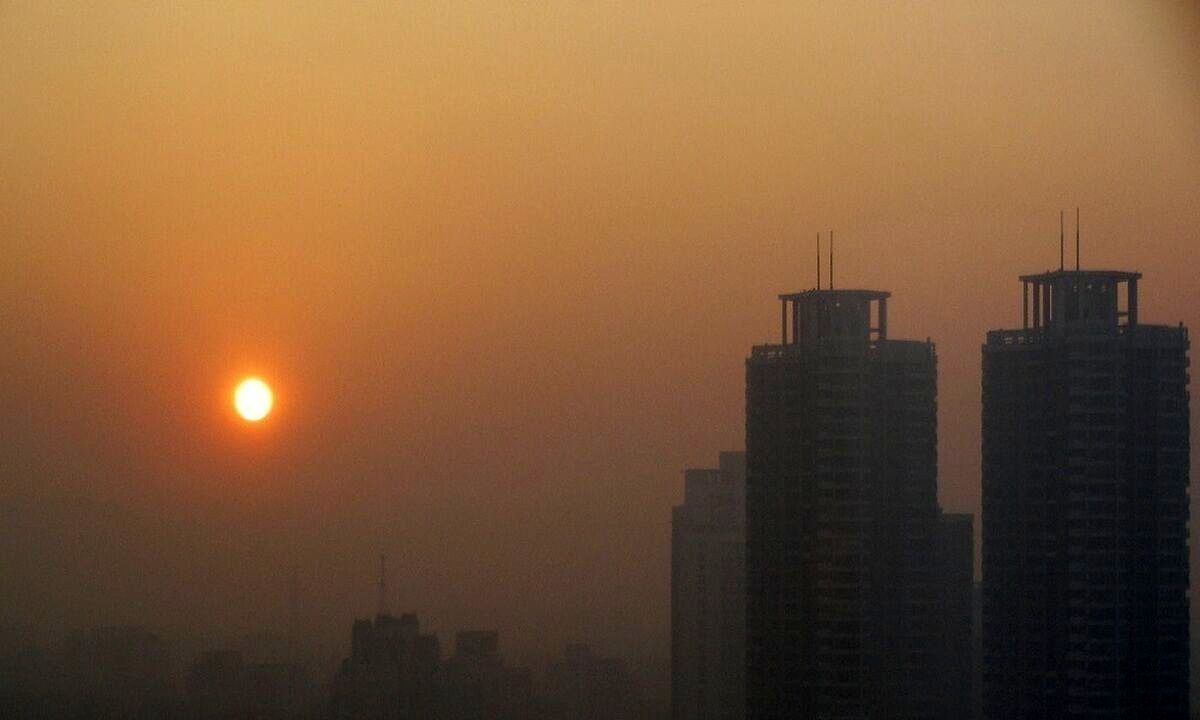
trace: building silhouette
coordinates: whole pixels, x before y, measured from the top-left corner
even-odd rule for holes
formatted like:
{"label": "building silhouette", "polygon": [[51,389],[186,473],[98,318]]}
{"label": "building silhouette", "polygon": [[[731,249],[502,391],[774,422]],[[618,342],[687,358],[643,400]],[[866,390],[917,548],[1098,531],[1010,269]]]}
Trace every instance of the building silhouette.
{"label": "building silhouette", "polygon": [[[747,717],[756,720],[784,718],[942,718],[949,714],[939,672],[953,662],[969,669],[971,657],[949,658],[942,606],[950,585],[939,573],[949,562],[938,543],[940,515],[937,499],[936,358],[932,342],[888,339],[887,291],[818,289],[782,296],[781,343],[754,347],[747,361],[746,478],[746,595]],[[956,548],[970,564],[970,543]],[[961,583],[967,608],[970,603],[970,583]]]}
{"label": "building silhouette", "polygon": [[39,718],[65,715],[56,695],[55,678],[61,675],[61,671],[43,646],[44,638],[33,628],[24,624],[6,623],[0,625],[0,717],[18,717]]}
{"label": "building silhouette", "polygon": [[745,452],[721,452],[718,468],[684,470],[685,502],[672,510],[671,650],[672,658],[672,716],[674,720],[737,720],[745,716]]}
{"label": "building silhouette", "polygon": [[546,674],[546,692],[549,710],[544,716],[552,720],[632,720],[645,716],[641,694],[625,662],[618,658],[597,655],[587,644],[567,644],[561,661],[549,663]]}
{"label": "building silhouette", "polygon": [[350,657],[344,660],[334,680],[331,695],[331,716],[337,718],[404,720],[410,718],[440,717],[444,702],[440,648],[436,635],[421,633],[417,617],[413,614],[403,614],[398,618],[381,612],[374,620],[358,619],[353,624]]}
{"label": "building silhouette", "polygon": [[1023,277],[1023,327],[989,332],[983,350],[983,559],[984,713],[986,718],[1187,718],[1189,711],[1188,542],[1189,435],[1187,329],[1139,323],[1138,305],[1139,274],[1130,272],[1062,270]]}
{"label": "building silhouette", "polygon": [[195,720],[238,720],[244,718],[259,720],[301,720],[321,717],[317,689],[300,664],[291,662],[246,662],[242,653],[235,650],[205,651],[189,669],[186,686],[187,710],[185,717]]}
{"label": "building silhouette", "polygon": [[978,654],[976,647],[974,553],[974,515],[943,512],[938,522],[934,556],[940,560],[936,570],[941,589],[939,604],[941,639],[941,652],[937,674],[939,680],[937,698],[944,718],[968,720],[977,717],[976,698]]}
{"label": "building silhouette", "polygon": [[351,656],[344,660],[333,681],[330,703],[330,715],[335,718],[404,720],[441,718],[445,720],[534,720],[539,709],[533,699],[531,672],[506,665],[499,651],[499,640],[497,631],[469,630],[456,633],[454,654],[443,660],[436,634],[422,634],[415,614],[404,614],[399,617],[381,613],[373,620],[359,619],[353,623]]}
{"label": "building silhouette", "polygon": [[454,720],[516,720],[532,717],[534,710],[531,674],[528,669],[506,666],[500,653],[498,632],[490,630],[464,630],[456,634],[454,655],[446,660],[446,682],[447,715]]}
{"label": "building silhouette", "polygon": [[171,655],[168,645],[156,634],[141,627],[127,626],[105,626],[71,633],[66,640],[64,651],[64,675],[67,687],[67,709],[62,715],[66,717],[120,718],[153,718],[168,717],[176,711],[174,690],[171,674]]}

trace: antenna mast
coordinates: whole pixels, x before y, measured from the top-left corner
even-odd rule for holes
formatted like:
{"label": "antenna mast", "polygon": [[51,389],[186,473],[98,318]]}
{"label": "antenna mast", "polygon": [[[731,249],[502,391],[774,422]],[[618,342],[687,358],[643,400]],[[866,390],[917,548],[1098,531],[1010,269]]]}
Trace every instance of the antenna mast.
{"label": "antenna mast", "polygon": [[287,640],[288,654],[288,662],[298,662],[299,628],[299,617],[300,591],[297,565],[293,565],[291,569],[289,596]]}
{"label": "antenna mast", "polygon": [[1065,251],[1064,218],[1064,211],[1060,209],[1060,271],[1065,270]]}
{"label": "antenna mast", "polygon": [[390,614],[388,610],[387,597],[387,579],[386,554],[380,553],[380,573],[378,591],[378,615],[386,615]]}
{"label": "antenna mast", "polygon": [[831,291],[834,287],[834,266],[833,243],[833,231],[830,229],[829,238],[829,281],[828,286]]}
{"label": "antenna mast", "polygon": [[821,290],[821,264],[820,241],[820,234],[818,231],[816,238],[816,268],[817,272],[816,289]]}
{"label": "antenna mast", "polygon": [[1079,270],[1079,207],[1077,204],[1075,207],[1075,270]]}

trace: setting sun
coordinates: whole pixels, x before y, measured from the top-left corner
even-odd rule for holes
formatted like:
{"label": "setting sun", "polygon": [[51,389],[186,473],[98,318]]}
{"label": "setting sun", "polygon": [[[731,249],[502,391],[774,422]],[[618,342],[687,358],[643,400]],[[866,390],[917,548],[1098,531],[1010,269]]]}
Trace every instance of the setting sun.
{"label": "setting sun", "polygon": [[269,386],[259,378],[247,378],[240,383],[234,393],[234,405],[239,415],[246,420],[252,422],[262,421],[270,412],[273,404],[273,394]]}

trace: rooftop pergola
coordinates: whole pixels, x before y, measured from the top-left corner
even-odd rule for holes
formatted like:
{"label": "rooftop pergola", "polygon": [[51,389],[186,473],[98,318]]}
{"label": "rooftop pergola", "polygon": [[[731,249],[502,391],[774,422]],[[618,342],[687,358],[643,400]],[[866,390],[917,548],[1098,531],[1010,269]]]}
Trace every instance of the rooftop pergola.
{"label": "rooftop pergola", "polygon": [[[1142,277],[1140,273],[1114,270],[1056,270],[1038,274],[1022,275],[1020,279],[1023,285],[1023,324],[1026,329],[1057,327],[1076,322],[1090,322],[1108,324],[1121,324],[1136,325],[1138,318],[1138,280]],[[1125,304],[1121,304],[1122,288],[1125,295]]]}
{"label": "rooftop pergola", "polygon": [[[778,295],[781,302],[781,344],[786,345],[813,339],[835,337],[864,337],[868,339],[887,339],[887,300],[890,296],[890,292],[859,289],[811,289],[806,291]],[[875,304],[875,324],[872,326],[872,304]]]}

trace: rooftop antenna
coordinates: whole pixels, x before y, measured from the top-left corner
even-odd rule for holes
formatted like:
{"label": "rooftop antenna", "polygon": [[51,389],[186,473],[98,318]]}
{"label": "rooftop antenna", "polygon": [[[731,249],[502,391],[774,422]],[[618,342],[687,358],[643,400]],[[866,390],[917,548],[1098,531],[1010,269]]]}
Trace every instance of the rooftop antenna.
{"label": "rooftop antenna", "polygon": [[1079,207],[1077,204],[1075,207],[1075,270],[1079,270]]}
{"label": "rooftop antenna", "polygon": [[828,286],[831,291],[834,287],[834,266],[833,257],[834,259],[833,250],[833,231],[830,229],[829,238],[829,279]]}
{"label": "rooftop antenna", "polygon": [[298,662],[299,616],[300,593],[298,567],[293,563],[291,570],[289,593],[288,624],[288,631],[287,644],[289,662]]}
{"label": "rooftop antenna", "polygon": [[378,615],[388,615],[387,598],[387,581],[386,554],[380,553],[380,573],[378,591]]}
{"label": "rooftop antenna", "polygon": [[1060,209],[1060,271],[1065,270],[1065,254],[1064,215],[1064,211]]}
{"label": "rooftop antenna", "polygon": [[817,274],[816,289],[821,290],[821,263],[820,240],[820,234],[818,231],[816,239],[816,266]]}

